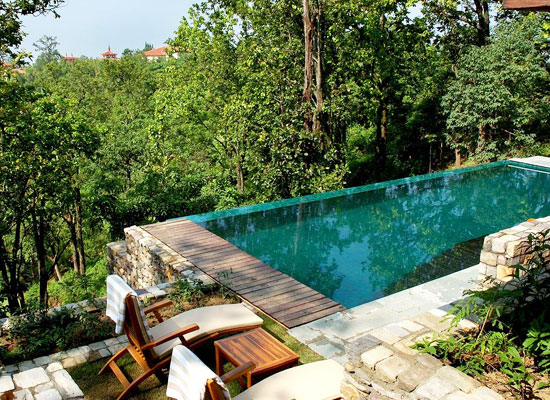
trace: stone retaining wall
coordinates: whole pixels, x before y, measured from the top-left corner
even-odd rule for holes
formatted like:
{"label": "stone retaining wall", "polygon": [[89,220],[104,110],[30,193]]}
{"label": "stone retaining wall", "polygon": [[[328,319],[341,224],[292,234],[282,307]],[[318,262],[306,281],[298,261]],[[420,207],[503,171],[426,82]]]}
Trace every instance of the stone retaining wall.
{"label": "stone retaining wall", "polygon": [[528,239],[529,235],[542,232],[550,229],[550,217],[547,217],[534,220],[530,220],[508,229],[486,236],[480,258],[478,281],[482,283],[492,280],[499,282],[506,282],[510,281],[515,270],[513,266],[523,263],[530,248]]}
{"label": "stone retaining wall", "polygon": [[140,227],[134,226],[125,229],[125,240],[107,244],[107,254],[110,271],[121,276],[133,287],[138,289],[150,287],[165,282],[172,282],[183,278],[198,279],[206,283],[214,283],[211,279],[187,259],[176,252],[162,242]]}

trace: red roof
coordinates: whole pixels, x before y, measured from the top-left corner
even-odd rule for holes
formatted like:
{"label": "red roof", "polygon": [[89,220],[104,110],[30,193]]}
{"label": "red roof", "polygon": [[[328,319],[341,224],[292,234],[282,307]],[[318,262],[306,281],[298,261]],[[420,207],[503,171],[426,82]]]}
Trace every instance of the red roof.
{"label": "red roof", "polygon": [[14,67],[13,67],[11,63],[7,62],[3,62],[2,64],[8,71],[13,73],[13,72],[21,74],[26,74],[26,72],[22,69]]}
{"label": "red roof", "polygon": [[107,51],[101,54],[103,57],[110,56],[115,56],[118,54],[116,53],[111,51],[110,46],[109,46]]}
{"label": "red roof", "polygon": [[158,48],[150,50],[144,52],[144,55],[147,57],[165,57],[167,56],[166,51],[170,49],[170,46],[163,46]]}
{"label": "red roof", "polygon": [[550,11],[550,0],[504,0],[503,7],[506,9],[520,10],[543,11]]}

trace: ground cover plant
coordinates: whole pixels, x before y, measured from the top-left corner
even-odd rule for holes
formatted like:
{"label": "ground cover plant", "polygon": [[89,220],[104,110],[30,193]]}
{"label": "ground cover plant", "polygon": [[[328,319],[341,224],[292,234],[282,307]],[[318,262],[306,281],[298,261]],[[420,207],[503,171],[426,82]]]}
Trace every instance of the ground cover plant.
{"label": "ground cover plant", "polygon": [[1,332],[0,341],[0,363],[9,364],[51,354],[56,352],[70,349],[112,337],[114,325],[105,315],[105,310],[103,306],[99,306],[95,312],[88,312],[77,307],[70,309],[65,308],[48,313],[40,310],[27,312],[24,316],[14,318],[10,320],[11,327]]}
{"label": "ground cover plant", "polygon": [[[93,311],[88,311],[80,307],[68,308],[46,311],[38,307],[21,316],[10,319],[10,329],[5,329],[0,338],[0,361],[6,365],[78,347],[112,337],[114,326],[113,322],[105,316],[105,305],[101,302],[91,301]],[[224,287],[216,284],[206,285],[199,281],[180,280],[175,283],[174,288],[168,296],[173,302],[172,306],[161,311],[165,318],[192,308],[220,304],[236,302],[237,298]],[[149,315],[151,323],[156,323],[155,317]],[[77,286],[70,290],[80,290]],[[149,304],[150,300],[146,300],[143,304]]]}
{"label": "ground cover plant", "polygon": [[[444,359],[450,364],[467,373],[478,377],[501,392],[508,391],[514,397],[524,399],[539,398],[543,393],[548,397],[550,359],[550,229],[541,233],[530,235],[524,246],[526,257],[524,263],[516,266],[512,282],[506,283],[487,282],[492,285],[484,290],[473,290],[466,292],[467,298],[456,305],[449,311],[454,315],[450,324],[456,328],[459,321],[467,317],[476,319],[479,327],[477,330],[429,338],[417,344],[416,348]],[[506,387],[500,385],[504,381]]]}

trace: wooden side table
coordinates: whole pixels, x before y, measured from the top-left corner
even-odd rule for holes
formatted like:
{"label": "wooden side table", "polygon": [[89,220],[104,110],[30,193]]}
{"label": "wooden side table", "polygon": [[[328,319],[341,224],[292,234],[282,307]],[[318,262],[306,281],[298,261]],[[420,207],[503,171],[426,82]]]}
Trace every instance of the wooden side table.
{"label": "wooden side table", "polygon": [[251,362],[255,364],[256,368],[246,374],[247,382],[246,387],[251,387],[254,378],[265,377],[279,371],[298,364],[299,356],[261,328],[259,328],[213,342],[215,346],[216,366],[216,372],[219,377],[223,374],[223,366],[226,361],[230,362],[233,366],[238,367],[247,362]]}

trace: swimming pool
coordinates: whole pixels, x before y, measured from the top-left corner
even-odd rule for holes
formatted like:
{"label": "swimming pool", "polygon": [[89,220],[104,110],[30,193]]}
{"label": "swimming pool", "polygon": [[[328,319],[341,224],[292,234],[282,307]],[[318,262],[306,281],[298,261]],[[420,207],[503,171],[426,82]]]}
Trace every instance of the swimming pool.
{"label": "swimming pool", "polygon": [[266,263],[348,307],[352,307],[445,275],[478,262],[483,236],[512,226],[526,220],[550,215],[550,170],[509,161],[504,161],[453,171],[448,171],[270,203],[186,217]]}

